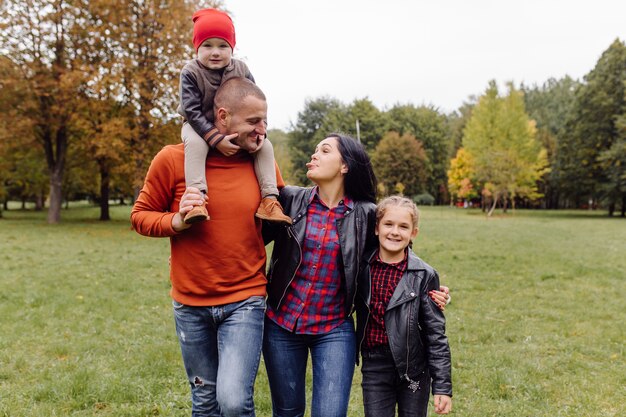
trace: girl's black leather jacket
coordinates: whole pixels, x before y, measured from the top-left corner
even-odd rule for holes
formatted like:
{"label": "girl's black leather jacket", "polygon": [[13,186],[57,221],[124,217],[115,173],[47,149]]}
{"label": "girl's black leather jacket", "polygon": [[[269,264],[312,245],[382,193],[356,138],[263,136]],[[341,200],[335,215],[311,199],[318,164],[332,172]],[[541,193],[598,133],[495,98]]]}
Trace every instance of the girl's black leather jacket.
{"label": "girl's black leather jacket", "polygon": [[[263,235],[266,242],[274,241],[274,245],[268,273],[268,304],[277,311],[281,304],[285,294],[299,267],[302,260],[302,249],[305,235],[307,208],[315,188],[288,186],[281,190],[279,200],[286,214],[292,218],[293,222],[291,226],[276,225],[268,222],[263,222]],[[375,204],[370,202],[355,201],[353,209],[347,211],[342,219],[337,220],[337,227],[341,250],[341,256],[340,260],[346,293],[345,313],[348,317],[353,312],[358,269],[364,254],[375,247],[376,243],[374,232],[375,220]]]}
{"label": "girl's black leather jacket", "polygon": [[[432,393],[452,396],[451,369],[450,351],[445,331],[445,317],[434,301],[429,298],[428,291],[440,289],[439,278],[437,272],[417,256],[409,248],[407,269],[395,290],[384,315],[385,326],[389,341],[389,345],[399,376],[410,382],[418,380],[419,376],[427,366],[432,382]],[[370,312],[371,286],[370,262],[377,251],[373,251],[370,255],[363,259],[358,281],[358,293],[356,298],[358,351],[361,349]]]}

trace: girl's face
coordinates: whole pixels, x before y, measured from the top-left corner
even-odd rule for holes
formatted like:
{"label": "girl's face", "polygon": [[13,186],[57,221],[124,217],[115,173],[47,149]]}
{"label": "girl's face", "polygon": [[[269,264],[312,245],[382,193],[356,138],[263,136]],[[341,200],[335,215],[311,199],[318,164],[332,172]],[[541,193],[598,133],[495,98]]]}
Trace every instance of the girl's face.
{"label": "girl's face", "polygon": [[411,213],[407,208],[395,206],[388,206],[385,213],[376,226],[375,233],[378,237],[379,241],[379,253],[382,260],[396,262],[402,260],[405,250],[409,244],[418,234],[418,228],[413,226],[413,219]]}
{"label": "girl's face", "polygon": [[338,146],[338,140],[334,137],[330,137],[323,140],[317,145],[314,153],[312,154],[310,163],[305,164],[308,170],[306,176],[311,180],[317,184],[321,182],[327,182],[338,178],[343,180],[343,174],[347,173],[347,166],[343,161]]}
{"label": "girl's face", "polygon": [[202,65],[212,70],[218,70],[224,68],[230,64],[233,52],[229,44],[224,39],[218,38],[209,38],[202,42],[197,52],[198,59]]}

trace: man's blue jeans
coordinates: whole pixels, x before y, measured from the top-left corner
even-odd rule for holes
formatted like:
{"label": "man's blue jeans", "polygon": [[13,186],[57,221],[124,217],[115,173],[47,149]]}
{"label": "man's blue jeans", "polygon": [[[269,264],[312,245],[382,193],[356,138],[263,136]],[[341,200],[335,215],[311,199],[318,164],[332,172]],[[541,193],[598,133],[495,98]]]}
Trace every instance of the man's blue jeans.
{"label": "man's blue jeans", "polygon": [[305,389],[305,381],[308,355],[310,350],[313,369],[313,387],[311,417],[345,417],[347,413],[349,397],[355,364],[356,346],[353,320],[349,319],[328,333],[319,335],[310,335],[296,334],[288,331],[266,318],[263,346],[263,353],[271,391],[274,417],[289,417],[304,416],[306,406]]}
{"label": "man's blue jeans", "polygon": [[265,297],[254,296],[244,301],[214,307],[196,307],[183,305],[173,300],[175,322],[185,367],[191,388],[192,406],[192,417],[226,417],[255,416],[253,399],[254,383],[259,365],[262,343],[265,306]]}

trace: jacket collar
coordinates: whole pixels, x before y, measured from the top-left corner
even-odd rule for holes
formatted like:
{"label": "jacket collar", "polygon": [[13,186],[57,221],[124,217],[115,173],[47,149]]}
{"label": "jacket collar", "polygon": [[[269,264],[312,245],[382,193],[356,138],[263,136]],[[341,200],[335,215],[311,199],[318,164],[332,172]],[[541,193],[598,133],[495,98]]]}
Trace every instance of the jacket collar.
{"label": "jacket collar", "polygon": [[410,271],[424,270],[427,269],[425,264],[410,248],[409,250],[408,263],[407,270]]}
{"label": "jacket collar", "polygon": [[393,295],[388,303],[387,310],[391,309],[398,305],[411,300],[419,296],[419,286],[417,281],[418,279],[417,275],[410,273],[426,269],[423,261],[414,254],[412,250],[409,250],[408,255],[408,261],[407,270],[394,291]]}

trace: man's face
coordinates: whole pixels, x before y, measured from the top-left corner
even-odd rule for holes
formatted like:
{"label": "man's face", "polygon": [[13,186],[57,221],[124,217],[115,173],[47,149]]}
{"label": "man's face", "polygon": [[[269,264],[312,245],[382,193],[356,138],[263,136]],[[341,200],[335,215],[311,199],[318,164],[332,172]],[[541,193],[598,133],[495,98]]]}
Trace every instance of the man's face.
{"label": "man's face", "polygon": [[254,96],[246,96],[240,104],[237,109],[229,113],[228,124],[226,128],[228,134],[238,133],[239,137],[232,141],[246,151],[255,151],[257,147],[257,141],[259,137],[263,138],[267,130],[267,102]]}

